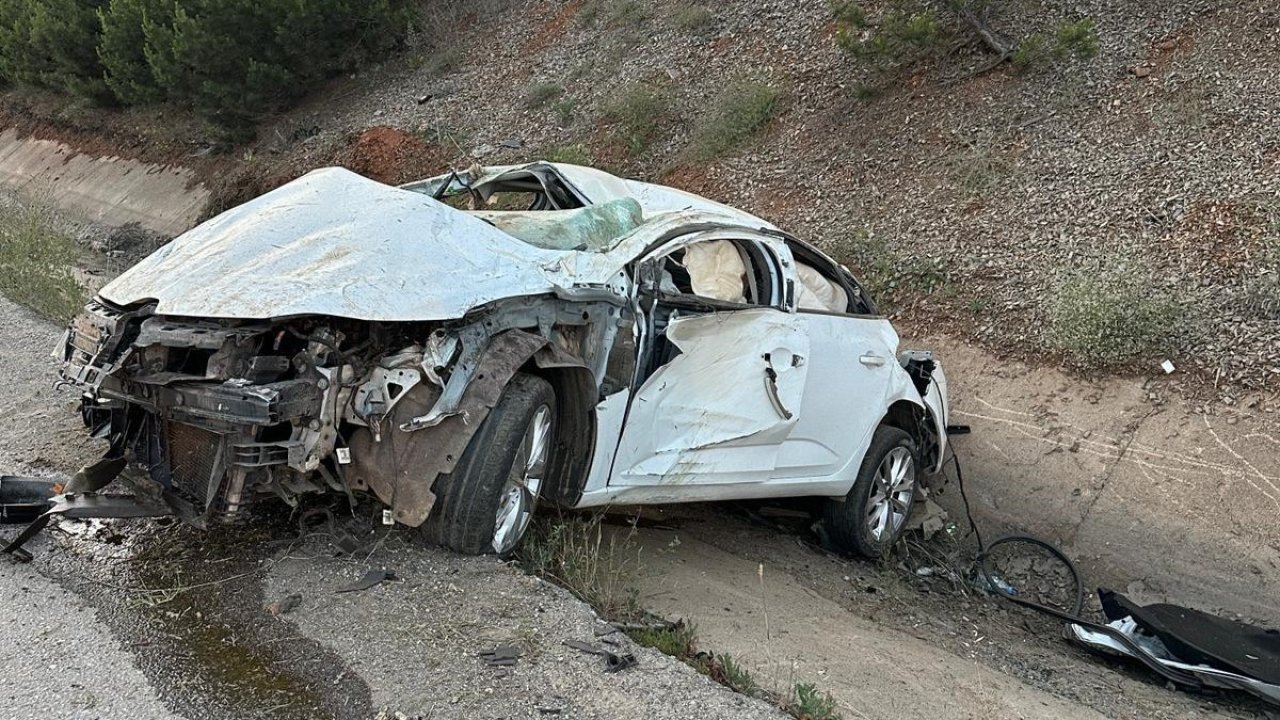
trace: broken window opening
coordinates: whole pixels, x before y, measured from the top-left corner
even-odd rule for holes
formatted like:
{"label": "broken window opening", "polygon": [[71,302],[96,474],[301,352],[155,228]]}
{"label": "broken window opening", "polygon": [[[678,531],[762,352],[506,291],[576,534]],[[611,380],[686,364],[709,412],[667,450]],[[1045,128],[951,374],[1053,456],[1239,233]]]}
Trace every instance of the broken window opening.
{"label": "broken window opening", "polygon": [[788,239],[787,245],[794,258],[799,285],[797,301],[797,309],[802,312],[812,312],[857,315],[879,315],[875,305],[865,290],[849,271],[819,253]]}
{"label": "broken window opening", "polygon": [[680,318],[711,313],[765,307],[782,310],[783,296],[778,290],[778,280],[781,275],[772,256],[757,243],[744,240],[714,239],[689,244],[650,261],[648,270],[641,273],[649,277],[652,305],[649,311],[650,341],[636,378],[636,387],[641,386],[653,373],[679,356],[681,351],[666,337],[669,325]]}

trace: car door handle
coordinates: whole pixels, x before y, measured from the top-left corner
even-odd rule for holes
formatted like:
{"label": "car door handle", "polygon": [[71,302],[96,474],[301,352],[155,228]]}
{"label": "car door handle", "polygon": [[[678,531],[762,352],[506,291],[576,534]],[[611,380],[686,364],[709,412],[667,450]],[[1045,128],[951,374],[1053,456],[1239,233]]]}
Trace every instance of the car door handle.
{"label": "car door handle", "polygon": [[866,353],[859,357],[859,362],[868,367],[880,367],[885,365],[887,361],[884,357],[871,353]]}

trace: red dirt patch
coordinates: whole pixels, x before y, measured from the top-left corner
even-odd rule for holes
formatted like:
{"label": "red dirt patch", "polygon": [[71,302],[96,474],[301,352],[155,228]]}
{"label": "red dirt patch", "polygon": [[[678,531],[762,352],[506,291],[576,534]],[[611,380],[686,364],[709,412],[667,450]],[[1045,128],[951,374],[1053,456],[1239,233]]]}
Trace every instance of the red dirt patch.
{"label": "red dirt patch", "polygon": [[448,157],[440,148],[426,143],[419,137],[398,129],[382,126],[376,126],[365,130],[358,135],[350,147],[335,158],[336,162],[353,171],[380,182],[395,185],[435,175],[447,169]]}
{"label": "red dirt patch", "polygon": [[1193,204],[1174,236],[1173,242],[1180,249],[1182,258],[1194,258],[1200,261],[1198,273],[1206,276],[1214,268],[1232,271],[1247,267],[1261,252],[1263,236],[1270,230],[1273,221],[1262,206],[1244,201],[1204,201]]}
{"label": "red dirt patch", "polygon": [[715,183],[711,181],[708,175],[706,166],[699,164],[691,164],[678,166],[665,173],[659,181],[670,186],[710,198],[724,197]]}
{"label": "red dirt patch", "polygon": [[550,21],[534,34],[524,46],[523,51],[526,55],[540,52],[546,48],[554,41],[561,38],[570,22],[575,18],[586,0],[570,0]]}

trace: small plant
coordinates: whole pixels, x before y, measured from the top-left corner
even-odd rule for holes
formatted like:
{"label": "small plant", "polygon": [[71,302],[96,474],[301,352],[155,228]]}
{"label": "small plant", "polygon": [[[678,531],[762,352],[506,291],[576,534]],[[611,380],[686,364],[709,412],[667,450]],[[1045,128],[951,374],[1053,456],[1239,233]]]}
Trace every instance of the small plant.
{"label": "small plant", "polygon": [[571,124],[575,116],[577,105],[577,101],[570,97],[564,97],[553,104],[552,109],[561,124],[565,126]]}
{"label": "small plant", "polygon": [[526,92],[525,103],[528,108],[539,108],[544,106],[563,95],[565,91],[561,84],[553,82],[537,82],[529,86]]}
{"label": "small plant", "polygon": [[671,625],[637,629],[628,631],[628,636],[637,643],[643,646],[655,649],[671,657],[687,661],[695,657],[697,635],[695,626],[682,620]]}
{"label": "small plant", "polygon": [[676,26],[690,33],[704,33],[714,24],[715,17],[712,12],[702,5],[683,5],[676,9],[673,19]]}
{"label": "small plant", "polygon": [[695,129],[692,144],[692,152],[696,159],[707,160],[722,156],[738,148],[764,128],[771,119],[779,106],[782,94],[779,89],[757,81],[747,80],[737,80],[726,87],[715,101],[710,111]]}
{"label": "small plant", "polygon": [[1018,73],[1068,58],[1089,59],[1097,54],[1099,45],[1094,21],[1089,18],[1059,21],[1048,37],[1042,33],[1033,33],[1021,39],[1005,37],[993,22],[1003,4],[984,0],[894,0],[873,19],[860,0],[832,0],[831,7],[837,28],[836,45],[860,63],[864,84],[888,86],[897,74],[927,63],[937,65],[959,47],[977,43],[991,54],[991,59],[971,71],[969,75],[986,72],[1008,61]]}
{"label": "small plant", "polygon": [[459,47],[452,46],[425,57],[422,61],[421,66],[430,77],[440,77],[458,68],[466,58],[463,52]]}
{"label": "small plant", "polygon": [[644,23],[648,18],[648,11],[644,3],[639,0],[611,0],[606,16],[606,22],[612,26],[626,28],[634,28]]}
{"label": "small plant", "polygon": [[634,576],[640,570],[639,553],[630,536],[620,536],[604,532],[600,517],[569,516],[557,522],[549,519],[542,520],[530,528],[519,552],[520,563],[527,572],[553,580],[590,605],[604,618],[627,620],[642,616]]}
{"label": "small plant", "polygon": [[1095,24],[1092,19],[1087,18],[1076,21],[1063,21],[1058,26],[1052,42],[1042,33],[1033,33],[1022,40],[1014,50],[1010,58],[1011,64],[1017,72],[1026,72],[1071,58],[1086,60],[1096,57],[1099,47]]}
{"label": "small plant", "polygon": [[78,250],[73,239],[57,228],[50,210],[36,203],[24,205],[11,202],[0,206],[0,292],[13,301],[59,323],[64,323],[81,310],[84,300],[84,292],[74,273]]}
{"label": "small plant", "polygon": [[552,162],[588,166],[593,165],[593,159],[589,152],[583,145],[575,144],[576,145],[555,146],[543,152],[543,159]]}
{"label": "small plant", "polygon": [[1270,321],[1280,321],[1280,226],[1273,225],[1269,232],[1274,233],[1261,239],[1262,250],[1255,263],[1252,263],[1242,284],[1243,296],[1241,305],[1250,314]]}
{"label": "small plant", "polygon": [[839,720],[836,701],[827,693],[820,691],[815,685],[807,683],[801,683],[794,686],[792,696],[788,704],[787,711],[799,720]]}
{"label": "small plant", "polygon": [[970,143],[965,150],[948,159],[950,174],[953,181],[958,188],[970,195],[981,195],[995,186],[1010,173],[1011,163],[995,145],[994,141]]}
{"label": "small plant", "polygon": [[716,658],[717,670],[712,674],[719,675],[715,679],[737,692],[744,695],[755,697],[761,693],[761,688],[749,672],[729,655],[723,654]]}
{"label": "small plant", "polygon": [[638,0],[589,0],[579,11],[577,17],[578,24],[583,27],[589,26],[601,21],[612,27],[619,28],[634,28],[644,23],[648,18],[648,11],[643,3]]}
{"label": "small plant", "polygon": [[668,103],[665,92],[654,86],[642,83],[632,85],[622,91],[605,105],[602,117],[605,121],[614,124],[619,131],[622,139],[632,155],[636,155],[644,151],[650,145],[667,114]]}
{"label": "small plant", "polygon": [[1067,273],[1052,291],[1046,335],[1049,345],[1066,354],[1069,360],[1082,367],[1098,368],[1118,365],[1148,354],[1170,349],[1188,330],[1185,308],[1172,293],[1161,288],[1151,271],[1136,257],[1118,254],[1105,258],[1094,267],[1077,268]]}
{"label": "small plant", "polygon": [[1090,17],[1074,21],[1063,21],[1058,25],[1055,53],[1060,58],[1068,56],[1083,60],[1091,59],[1097,55],[1099,48],[1099,42],[1096,30],[1096,24]]}
{"label": "small plant", "polygon": [[881,20],[878,26],[872,26],[866,13],[858,3],[844,0],[832,4],[838,27],[836,38],[837,45],[852,56],[883,70],[904,66],[939,55],[951,41],[938,14],[931,8],[923,4],[897,4]]}
{"label": "small plant", "polygon": [[891,310],[905,294],[931,294],[952,292],[951,273],[947,261],[940,257],[923,257],[892,247],[885,238],[861,229],[851,233],[838,243],[833,250],[837,258],[849,262],[863,287],[879,305],[881,310]]}
{"label": "small plant", "polygon": [[1011,64],[1017,72],[1025,72],[1042,65],[1053,56],[1044,34],[1034,33],[1025,38],[1015,49],[1010,59]]}

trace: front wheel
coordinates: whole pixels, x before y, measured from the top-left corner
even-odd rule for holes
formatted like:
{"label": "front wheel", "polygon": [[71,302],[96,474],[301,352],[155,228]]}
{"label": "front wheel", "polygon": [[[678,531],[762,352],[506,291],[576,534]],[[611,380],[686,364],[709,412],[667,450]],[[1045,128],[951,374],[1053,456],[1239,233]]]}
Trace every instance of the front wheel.
{"label": "front wheel", "polygon": [[879,558],[899,540],[911,516],[917,483],[918,453],[916,444],[909,434],[899,428],[883,425],[877,429],[861,465],[853,487],[842,501],[827,500],[823,509],[823,523],[830,541],[837,549],[871,558]]}
{"label": "front wheel", "polygon": [[439,477],[434,488],[438,498],[432,513],[422,528],[422,534],[429,541],[468,555],[492,553],[507,556],[516,548],[528,528],[545,483],[549,457],[555,436],[556,400],[553,388],[546,380],[532,375],[517,374],[506,387],[501,398],[483,422],[451,474]]}

